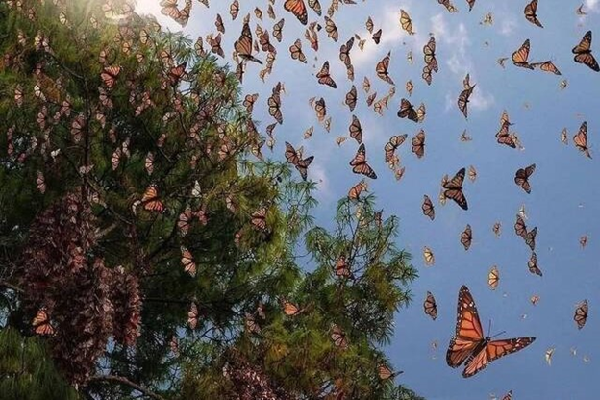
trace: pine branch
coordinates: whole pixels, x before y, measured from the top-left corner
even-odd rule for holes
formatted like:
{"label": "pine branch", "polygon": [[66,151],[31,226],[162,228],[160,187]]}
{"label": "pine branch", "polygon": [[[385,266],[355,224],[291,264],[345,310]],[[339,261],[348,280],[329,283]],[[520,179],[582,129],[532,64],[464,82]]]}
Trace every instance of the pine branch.
{"label": "pine branch", "polygon": [[115,383],[123,385],[128,386],[142,393],[147,396],[156,400],[166,400],[165,398],[154,392],[135,383],[124,377],[113,375],[95,375],[90,378],[88,382],[106,382]]}

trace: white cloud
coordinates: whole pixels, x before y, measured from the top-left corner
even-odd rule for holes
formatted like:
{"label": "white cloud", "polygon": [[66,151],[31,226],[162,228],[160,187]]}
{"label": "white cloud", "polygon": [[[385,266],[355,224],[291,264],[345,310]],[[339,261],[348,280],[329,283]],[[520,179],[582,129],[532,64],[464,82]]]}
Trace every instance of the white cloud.
{"label": "white cloud", "polygon": [[600,0],[586,0],[585,3],[585,9],[586,7],[587,11],[591,11],[593,12],[597,11],[597,7],[599,3],[600,5]]}
{"label": "white cloud", "polygon": [[500,28],[499,33],[504,36],[511,36],[513,32],[517,25],[517,23],[515,19],[511,16],[510,16],[505,19],[503,19],[500,25]]}
{"label": "white cloud", "polygon": [[469,109],[474,110],[482,111],[488,109],[494,104],[495,100],[492,94],[485,92],[483,88],[478,85],[474,90],[469,100]]}

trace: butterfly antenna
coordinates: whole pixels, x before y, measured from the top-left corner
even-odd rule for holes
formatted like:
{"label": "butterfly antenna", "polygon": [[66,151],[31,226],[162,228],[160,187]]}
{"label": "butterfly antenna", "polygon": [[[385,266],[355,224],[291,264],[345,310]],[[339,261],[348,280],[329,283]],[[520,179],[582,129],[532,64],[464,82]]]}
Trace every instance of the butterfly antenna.
{"label": "butterfly antenna", "polygon": [[497,337],[506,333],[506,331],[503,331],[497,334],[492,337],[493,338]]}

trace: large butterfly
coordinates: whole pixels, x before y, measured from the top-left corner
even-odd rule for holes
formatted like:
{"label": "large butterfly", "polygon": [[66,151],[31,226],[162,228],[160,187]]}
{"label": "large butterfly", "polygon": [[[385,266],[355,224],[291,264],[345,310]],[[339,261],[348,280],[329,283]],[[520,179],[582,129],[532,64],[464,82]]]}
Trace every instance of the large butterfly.
{"label": "large butterfly", "polygon": [[349,133],[350,137],[354,138],[359,144],[362,144],[362,134],[363,132],[361,123],[357,116],[353,114],[352,117],[352,121],[349,127]]}
{"label": "large butterfly", "polygon": [[463,193],[462,187],[465,175],[465,169],[463,166],[452,179],[446,182],[442,185],[445,190],[443,192],[443,198],[450,198],[456,202],[463,210],[468,210],[467,201]]}
{"label": "large butterfly", "polygon": [[500,130],[498,131],[496,135],[498,143],[506,145],[513,148],[517,148],[516,147],[515,139],[513,135],[509,133],[509,126],[511,125],[509,121],[505,121],[502,125]]}
{"label": "large butterfly", "polygon": [[253,40],[251,31],[248,23],[244,23],[241,34],[237,41],[234,43],[234,47],[237,54],[242,60],[247,61],[257,62],[262,64],[262,62],[251,55],[253,48],[252,49]]}
{"label": "large butterfly", "polygon": [[398,147],[403,144],[408,136],[405,133],[404,135],[394,136],[390,137],[384,148],[385,152],[385,159],[386,163],[390,163],[394,160],[395,156],[395,152]]}
{"label": "large butterfly", "polygon": [[530,40],[526,39],[520,47],[516,51],[512,53],[512,61],[515,66],[531,69],[533,68],[528,61],[530,50]]}
{"label": "large butterfly", "polygon": [[112,65],[114,66],[110,66],[104,67],[104,68],[100,75],[103,82],[106,87],[110,89],[115,85],[116,79],[121,70],[121,67],[117,65]]}
{"label": "large butterfly", "polygon": [[455,336],[451,339],[446,357],[447,364],[454,368],[465,365],[462,376],[467,379],[487,367],[488,364],[500,358],[523,349],[535,341],[536,337],[522,337],[507,339],[492,340],[484,335],[482,326],[474,300],[467,286],[462,286],[459,293],[457,311],[457,319]]}
{"label": "large butterfly", "polygon": [[286,150],[285,155],[287,162],[288,162],[294,165],[296,169],[300,172],[302,178],[305,182],[307,179],[307,173],[309,165],[313,162],[314,156],[311,156],[305,159],[301,159],[298,153],[292,146],[290,143],[286,142]]}
{"label": "large butterfly", "polygon": [[391,78],[389,77],[388,72],[388,68],[390,60],[390,52],[387,53],[387,54],[381,61],[377,63],[376,68],[376,72],[378,77],[390,85],[395,85]]}
{"label": "large butterfly", "polygon": [[353,160],[349,163],[353,168],[353,172],[357,174],[362,174],[372,179],[377,179],[377,175],[371,167],[366,161],[366,153],[364,144],[361,144]]}
{"label": "large butterfly", "polygon": [[534,173],[536,168],[536,164],[534,163],[524,168],[520,168],[516,171],[514,179],[515,184],[519,186],[528,193],[531,193],[531,188],[528,180],[530,176]]}
{"label": "large butterfly", "polygon": [[301,39],[296,39],[295,41],[289,48],[290,55],[293,60],[297,60],[301,62],[306,63],[307,61],[306,57],[303,52],[302,49],[302,44],[300,40]]}
{"label": "large butterfly", "polygon": [[590,46],[591,48],[592,35],[591,31],[587,31],[587,32],[578,45],[572,49],[572,53],[575,54],[574,61],[579,63],[583,63],[596,72],[600,72],[600,66],[593,56],[592,57]]}
{"label": "large butterfly", "polygon": [[573,140],[577,149],[584,153],[587,157],[591,159],[591,157],[587,141],[587,121],[584,121],[581,126],[577,134],[573,136]]}
{"label": "large butterfly", "polygon": [[164,209],[164,206],[162,202],[159,198],[158,189],[156,185],[150,185],[144,192],[142,197],[141,202],[144,206],[144,210],[151,212],[155,212],[162,213]]}
{"label": "large butterfly", "polygon": [[437,305],[436,300],[433,294],[429,291],[427,291],[427,295],[425,300],[423,304],[424,312],[428,315],[434,320],[436,320],[437,316]]}
{"label": "large butterfly", "polygon": [[327,16],[325,16],[325,24],[326,22],[325,29],[326,33],[327,32],[328,36],[332,38],[336,43],[338,39],[338,29],[335,23],[332,19]]}
{"label": "large butterfly", "polygon": [[334,88],[338,88],[336,83],[333,79],[330,74],[330,69],[329,62],[325,61],[321,69],[316,75],[318,79],[318,83],[324,85]]}
{"label": "large butterfly", "polygon": [[287,0],[284,4],[285,10],[294,14],[303,25],[307,25],[308,21],[308,16],[304,0]]}
{"label": "large butterfly", "polygon": [[543,28],[542,24],[540,22],[537,17],[537,6],[538,0],[533,0],[528,4],[527,4],[524,10],[524,13],[527,20],[541,28]]}

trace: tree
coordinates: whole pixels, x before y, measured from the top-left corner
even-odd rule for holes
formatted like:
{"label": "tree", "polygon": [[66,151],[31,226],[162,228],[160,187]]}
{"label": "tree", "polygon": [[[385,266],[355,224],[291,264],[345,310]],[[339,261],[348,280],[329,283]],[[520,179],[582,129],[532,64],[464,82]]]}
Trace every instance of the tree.
{"label": "tree", "polygon": [[[1,131],[6,133],[0,140],[0,246],[0,296],[8,325],[24,336],[40,335],[55,366],[70,384],[91,398],[134,398],[138,394],[157,399],[225,398],[316,398],[343,392],[354,398],[368,398],[374,392],[393,398],[391,380],[377,376],[385,361],[376,345],[389,338],[392,313],[408,301],[407,283],[416,276],[405,255],[391,245],[397,225],[393,218],[379,224],[370,199],[341,201],[337,230],[332,235],[317,227],[308,232],[306,246],[318,266],[312,273],[305,272],[295,256],[315,203],[311,196],[312,183],[296,182],[285,164],[262,161],[262,139],[249,112],[238,104],[238,84],[234,75],[182,35],[165,33],[152,18],[138,16],[127,2],[43,2],[28,0],[0,4],[0,53]],[[347,261],[348,275],[335,277],[332,268],[342,255]],[[46,393],[59,383],[44,381]]]}

